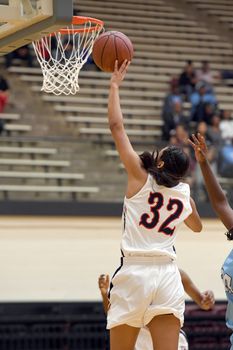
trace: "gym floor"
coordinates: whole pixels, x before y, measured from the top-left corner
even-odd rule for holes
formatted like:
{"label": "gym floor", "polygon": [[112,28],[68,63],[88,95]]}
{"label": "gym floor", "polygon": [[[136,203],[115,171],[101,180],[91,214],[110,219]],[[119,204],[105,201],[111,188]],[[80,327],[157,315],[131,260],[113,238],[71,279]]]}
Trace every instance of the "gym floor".
{"label": "gym floor", "polygon": [[[84,217],[80,218],[68,217],[1,217],[0,248],[0,278],[1,282],[0,295],[0,301],[95,301],[100,299],[97,283],[98,276],[102,273],[112,274],[119,265],[121,229],[121,218],[106,218]],[[228,241],[224,235],[225,229],[218,220],[203,220],[204,227],[202,233],[193,233],[183,225],[178,235],[176,246],[178,257],[178,265],[186,271],[201,290],[212,289],[217,299],[226,299],[220,276],[221,266],[225,258],[232,248],[232,243]]]}

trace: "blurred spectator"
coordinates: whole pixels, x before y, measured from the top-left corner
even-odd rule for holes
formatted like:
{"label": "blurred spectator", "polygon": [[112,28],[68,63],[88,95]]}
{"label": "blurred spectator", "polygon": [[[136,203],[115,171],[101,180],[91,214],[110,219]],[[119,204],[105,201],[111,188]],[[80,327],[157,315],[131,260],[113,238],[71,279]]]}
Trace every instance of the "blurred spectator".
{"label": "blurred spectator", "polygon": [[52,58],[50,57],[57,58],[59,57],[57,49],[57,40],[54,36],[50,36],[43,39],[43,41],[40,41],[38,45],[38,52],[39,50],[41,57],[46,61],[48,61]]}
{"label": "blurred spectator", "polygon": [[180,93],[184,96],[186,100],[189,100],[191,95],[195,89],[195,85],[197,81],[196,77],[196,73],[194,69],[193,64],[191,60],[187,61],[187,62],[183,72],[181,74],[178,81]]}
{"label": "blurred spectator", "polygon": [[65,50],[64,51],[64,56],[66,59],[70,59],[73,55],[74,57],[74,44],[72,40],[69,39],[71,38],[68,38],[64,41],[63,46]]}
{"label": "blurred spectator", "polygon": [[223,142],[222,135],[220,127],[220,122],[221,120],[219,115],[215,113],[211,120],[211,124],[208,128],[207,133],[210,141],[214,146],[214,147],[218,149],[222,143]]}
{"label": "blurred spectator", "polygon": [[169,140],[169,144],[172,145],[177,146],[178,145],[178,141],[176,137],[176,136],[175,132],[173,135],[172,133]]}
{"label": "blurred spectator", "polygon": [[179,92],[178,81],[176,78],[173,78],[170,83],[170,89],[169,93],[166,96],[164,100],[163,108],[163,112],[161,113],[166,113],[171,111],[173,108],[173,102],[175,101],[173,100],[182,102],[182,99]]}
{"label": "blurred spectator", "polygon": [[[170,83],[170,90],[168,94],[166,96],[164,100],[162,112],[162,118],[165,124],[168,120],[168,124],[171,119],[172,119],[171,115],[173,115],[174,111],[174,103],[179,102],[181,105],[182,103],[182,99],[179,93],[178,82],[179,81],[175,78],[173,78]],[[170,131],[164,130],[163,134],[164,132],[163,138],[164,140],[168,140],[169,138],[169,132]],[[168,130],[169,130],[170,130],[170,126],[168,126]],[[166,127],[164,124],[165,129],[166,129]]]}
{"label": "blurred spectator", "polygon": [[226,142],[233,142],[233,119],[231,113],[231,111],[227,110],[223,110],[222,109],[220,117],[221,116],[220,128],[223,140]]}
{"label": "blurred spectator", "polygon": [[30,49],[28,45],[26,45],[22,47],[17,49],[14,51],[5,55],[5,64],[8,69],[12,64],[12,60],[15,59],[20,59],[18,60],[25,62],[28,67],[32,67],[33,65],[33,59],[31,54]]}
{"label": "blurred spectator", "polygon": [[1,113],[3,113],[6,106],[8,102],[9,96],[9,86],[8,82],[4,77],[0,75],[0,135],[4,129],[4,120],[5,119],[1,118]]}
{"label": "blurred spectator", "polygon": [[227,85],[232,86],[233,86],[232,79],[233,81],[233,71],[231,70],[223,70],[218,73],[218,77],[217,78],[224,81],[226,80],[230,80],[230,83]]}
{"label": "blurred spectator", "polygon": [[214,79],[214,75],[212,71],[210,70],[210,66],[208,61],[204,61],[203,60],[201,69],[197,70],[196,74],[197,80],[197,82],[202,81],[204,81],[206,84],[206,88],[208,92],[212,92],[213,88]]}
{"label": "blurred spectator", "polygon": [[203,121],[207,123],[209,125],[211,124],[211,120],[214,115],[216,108],[217,107],[211,104],[207,103],[205,104],[204,104]]}
{"label": "blurred spectator", "polygon": [[100,71],[100,70],[96,65],[93,59],[91,53],[88,58],[87,59],[87,60],[82,69],[83,70],[89,70],[96,71]]}
{"label": "blurred spectator", "polygon": [[224,177],[228,177],[232,179],[233,167],[233,145],[231,144],[226,144],[220,149],[219,153],[218,162],[218,171],[219,175]]}
{"label": "blurred spectator", "polygon": [[217,101],[215,96],[213,93],[207,92],[206,86],[206,82],[201,81],[197,83],[196,88],[197,91],[192,94],[190,99],[191,105],[191,120],[197,122],[203,121],[205,118],[205,108],[206,104],[212,105],[214,109],[217,105]]}
{"label": "blurred spectator", "polygon": [[2,113],[3,112],[8,101],[9,95],[9,86],[8,82],[4,77],[0,75],[0,113]]}
{"label": "blurred spectator", "polygon": [[173,102],[171,111],[168,111],[167,113],[163,115],[163,129],[162,127],[163,135],[163,139],[168,141],[173,130],[174,132],[175,130],[177,125],[182,125],[187,126],[189,121],[189,119],[183,115],[182,106],[182,104],[179,99],[174,99]]}
{"label": "blurred spectator", "polygon": [[196,132],[201,134],[201,135],[205,137],[207,145],[209,146],[210,144],[210,140],[208,134],[207,135],[208,128],[207,124],[203,121],[200,121],[202,122],[198,123]]}
{"label": "blurred spectator", "polygon": [[176,137],[177,142],[176,144],[182,147],[186,146],[188,145],[188,141],[189,135],[186,128],[182,125],[181,124],[176,126],[174,134]]}

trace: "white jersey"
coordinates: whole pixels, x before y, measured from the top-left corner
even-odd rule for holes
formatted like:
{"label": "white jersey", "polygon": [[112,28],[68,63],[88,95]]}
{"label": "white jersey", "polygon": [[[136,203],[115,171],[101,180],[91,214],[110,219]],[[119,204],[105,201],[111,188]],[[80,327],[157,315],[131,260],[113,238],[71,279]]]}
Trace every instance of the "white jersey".
{"label": "white jersey", "polygon": [[165,255],[175,259],[176,255],[174,246],[177,230],[181,223],[191,214],[192,210],[190,203],[190,190],[189,185],[181,182],[176,186],[171,188],[157,185],[153,177],[149,173],[146,183],[137,194],[130,198],[125,198],[122,219],[123,232],[122,236],[121,249],[124,256],[132,256],[130,255],[144,256]]}

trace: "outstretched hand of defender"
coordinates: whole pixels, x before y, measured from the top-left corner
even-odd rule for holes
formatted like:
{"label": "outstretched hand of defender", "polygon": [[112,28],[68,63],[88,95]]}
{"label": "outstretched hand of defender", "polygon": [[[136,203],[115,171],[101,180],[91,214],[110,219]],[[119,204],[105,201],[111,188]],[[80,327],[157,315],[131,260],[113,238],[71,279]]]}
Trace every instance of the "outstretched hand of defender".
{"label": "outstretched hand of defender", "polygon": [[117,87],[119,87],[122,81],[123,81],[130,63],[129,61],[125,60],[119,68],[117,59],[115,62],[114,71],[111,78],[111,85],[113,85]]}
{"label": "outstretched hand of defender", "polygon": [[188,141],[192,146],[194,150],[196,159],[199,163],[205,162],[207,158],[207,153],[208,151],[205,139],[199,132],[196,137],[193,133],[192,135],[192,139],[189,139]]}
{"label": "outstretched hand of defender", "polygon": [[102,295],[107,295],[109,286],[109,275],[105,275],[103,274],[99,276],[98,283],[100,291]]}

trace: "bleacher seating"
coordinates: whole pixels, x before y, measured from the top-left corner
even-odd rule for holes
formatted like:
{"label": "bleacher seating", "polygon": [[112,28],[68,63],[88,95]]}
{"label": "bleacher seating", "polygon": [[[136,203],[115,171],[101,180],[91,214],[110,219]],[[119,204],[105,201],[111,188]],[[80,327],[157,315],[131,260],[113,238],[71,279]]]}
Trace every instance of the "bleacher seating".
{"label": "bleacher seating", "polygon": [[[114,201],[122,200],[125,186],[125,176],[118,172],[119,161],[117,151],[108,148],[114,144],[107,126],[107,99],[110,75],[99,71],[80,71],[80,94],[73,97],[56,97],[40,93],[42,77],[40,68],[12,67],[9,69],[11,80],[17,82],[18,90],[29,91],[25,101],[26,106],[19,105],[20,113],[0,115],[7,121],[5,128],[8,132],[9,138],[2,138],[0,148],[0,196],[1,200],[32,199],[83,200],[87,199]],[[173,5],[164,0],[136,0],[98,1],[98,7],[95,0],[77,0],[77,8],[80,15],[99,17],[105,21],[106,30],[120,30],[132,39],[135,49],[135,54],[128,75],[121,88],[121,100],[125,124],[131,140],[141,152],[145,149],[153,150],[160,139],[162,122],[160,117],[163,98],[168,90],[168,84],[172,76],[180,73],[187,59],[192,59],[198,68],[202,60],[209,60],[214,73],[224,69],[233,69],[232,43],[222,39],[197,20],[191,20],[188,13],[177,11],[174,0]],[[105,321],[101,304],[89,305],[53,305],[49,307],[47,303],[30,311],[30,304],[11,307],[7,304],[0,305],[0,350],[42,349],[51,350],[57,348],[87,350],[103,350],[105,345]],[[229,338],[230,332],[225,325],[225,303],[217,303],[216,307],[209,313],[200,310],[191,304],[187,304],[184,328],[188,336],[191,350],[225,350],[229,348]],[[233,29],[231,0],[185,0],[201,11],[217,16]],[[233,112],[232,87],[222,85],[221,81],[216,81],[214,86],[221,108],[228,108]],[[14,135],[25,131],[31,138],[32,144],[27,144],[24,138],[19,139]],[[220,184],[232,186],[232,179],[219,178]],[[43,137],[50,135],[58,137],[44,145]],[[191,104],[185,104],[184,109],[187,115]],[[32,99],[32,108],[28,108],[30,99]],[[11,123],[20,120],[20,124]]]}
{"label": "bleacher seating", "polygon": [[32,126],[31,125],[15,124],[5,124],[4,126],[4,130],[9,134],[13,132],[27,132],[32,130]]}
{"label": "bleacher seating", "polygon": [[[162,121],[160,117],[164,97],[168,90],[168,84],[172,76],[180,74],[187,59],[192,59],[197,69],[203,60],[209,60],[213,71],[218,73],[221,69],[233,69],[233,58],[232,45],[227,38],[222,41],[222,36],[209,30],[208,26],[191,17],[186,11],[177,10],[175,1],[168,4],[165,0],[149,0],[144,3],[138,0],[116,1],[118,2],[100,0],[97,7],[94,0],[81,0],[74,4],[80,14],[104,19],[106,30],[120,30],[130,37],[134,45],[135,54],[126,79],[122,85],[121,92],[121,102],[126,127],[129,131],[130,137],[133,143],[142,149],[152,148],[160,142]],[[78,95],[70,97],[45,95],[41,93],[42,74],[40,68],[12,67],[9,70],[12,77],[20,77],[20,84],[24,86],[29,85],[32,92],[38,92],[33,95],[35,100],[39,101],[45,112],[39,113],[46,115],[49,110],[54,128],[58,125],[60,136],[63,129],[66,136],[77,138],[78,142],[85,142],[90,145],[93,143],[102,147],[113,144],[107,126],[107,100],[110,75],[99,71],[89,70],[80,70],[80,91]],[[222,85],[221,81],[217,80],[214,85],[220,108],[227,108],[233,111],[233,104],[231,100],[232,92],[232,86]],[[216,0],[197,1],[195,2],[202,5],[201,11],[205,11],[214,4],[214,9],[229,6],[229,2],[225,0],[220,3]],[[184,112],[187,116],[191,105],[187,103],[184,106]],[[102,158],[98,154],[98,146],[94,157],[100,162]],[[89,169],[77,169],[84,173]],[[73,156],[69,153],[69,159],[74,160]],[[37,133],[33,127],[30,132]],[[40,124],[40,117],[38,113],[37,119]],[[106,168],[104,163],[102,171]],[[22,123],[27,123],[22,118]]]}
{"label": "bleacher seating", "polygon": [[87,195],[93,193],[98,193],[100,188],[96,187],[72,186],[44,186],[36,185],[32,186],[26,185],[0,185],[0,193],[3,193],[3,196],[4,200],[9,199],[10,197],[9,193],[14,192],[22,192],[26,193],[29,192],[40,193],[45,192],[66,193],[71,194],[71,199],[76,200],[77,198],[77,194],[83,194]]}
{"label": "bleacher seating", "polygon": [[227,25],[229,29],[233,30],[233,5],[231,1],[227,1],[223,0],[219,1],[218,0],[214,1],[204,0],[186,0],[187,2],[188,3],[195,7],[200,11],[202,11],[208,15],[213,16],[221,23],[221,22]]}
{"label": "bleacher seating", "polygon": [[0,113],[0,118],[4,120],[11,120],[9,121],[13,120],[16,121],[14,120],[19,120],[20,118],[20,114],[16,113]]}
{"label": "bleacher seating", "polygon": [[29,154],[31,157],[32,158],[39,154],[42,155],[53,155],[57,153],[57,150],[53,148],[48,148],[30,147],[18,147],[0,146],[0,151],[1,157],[4,153],[9,154],[13,153],[16,154]]}
{"label": "bleacher seating", "polygon": [[40,179],[49,180],[54,180],[58,183],[56,184],[59,185],[64,181],[68,181],[83,180],[85,177],[85,175],[80,173],[74,173],[76,174],[70,173],[64,173],[44,172],[40,172],[32,171],[34,172],[24,171],[0,171],[0,178],[13,178],[22,180],[25,179],[37,179],[42,180]]}

